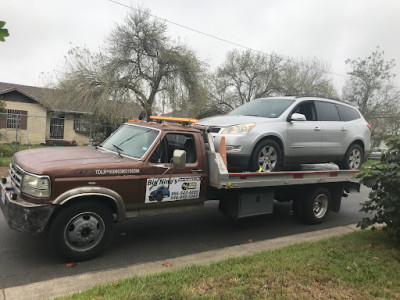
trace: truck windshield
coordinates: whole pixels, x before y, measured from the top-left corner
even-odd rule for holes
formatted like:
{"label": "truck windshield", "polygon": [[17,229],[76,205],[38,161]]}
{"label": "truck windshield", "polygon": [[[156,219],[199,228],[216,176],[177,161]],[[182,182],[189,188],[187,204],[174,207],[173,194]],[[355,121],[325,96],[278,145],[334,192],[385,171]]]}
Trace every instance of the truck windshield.
{"label": "truck windshield", "polygon": [[146,153],[157,137],[160,131],[149,128],[133,125],[126,124],[122,126],[100,145],[101,147],[111,151],[116,152],[121,156],[123,155],[138,159],[142,158],[145,153]]}
{"label": "truck windshield", "polygon": [[275,98],[277,99],[264,99],[254,100],[243,105],[228,113],[230,115],[237,115],[254,116],[270,118],[277,118],[295,101],[290,99],[281,99]]}

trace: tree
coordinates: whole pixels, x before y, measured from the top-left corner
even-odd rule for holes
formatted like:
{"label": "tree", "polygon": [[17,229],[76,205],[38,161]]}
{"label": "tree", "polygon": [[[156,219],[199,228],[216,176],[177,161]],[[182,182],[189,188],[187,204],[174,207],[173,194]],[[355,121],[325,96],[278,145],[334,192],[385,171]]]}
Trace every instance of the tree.
{"label": "tree", "polygon": [[398,133],[398,118],[400,94],[398,90],[392,85],[392,81],[395,76],[392,72],[392,68],[396,65],[394,60],[386,60],[384,57],[384,52],[377,48],[371,55],[366,58],[347,59],[346,64],[350,65],[351,69],[348,73],[350,77],[346,82],[343,91],[343,96],[346,101],[358,107],[361,112],[373,128],[372,135],[373,144],[377,146],[384,137],[391,132]]}
{"label": "tree", "polygon": [[56,88],[60,90],[59,95],[64,95],[63,99],[75,107],[89,106],[94,112],[107,112],[110,101],[115,105],[119,105],[121,101],[133,101],[137,103],[145,110],[148,118],[153,113],[158,101],[162,98],[171,109],[185,109],[189,111],[196,111],[202,108],[201,100],[205,97],[204,87],[201,80],[205,71],[204,64],[198,60],[194,52],[185,45],[171,40],[167,35],[167,28],[165,23],[151,18],[148,10],[144,11],[137,9],[130,12],[123,23],[115,27],[106,42],[106,46],[96,53],[83,48],[74,48],[68,54],[64,70],[59,74]]}
{"label": "tree", "polygon": [[391,237],[398,242],[400,242],[400,155],[400,136],[393,137],[388,140],[388,151],[383,154],[381,163],[372,165],[371,168],[363,168],[358,176],[361,177],[364,184],[372,189],[369,195],[370,199],[362,203],[361,211],[371,214],[373,216],[364,218],[357,224],[363,229],[367,229],[370,225],[372,230],[376,229],[375,224],[380,224],[384,225],[383,229]]}
{"label": "tree", "polygon": [[[220,95],[219,100],[221,104],[232,107],[235,107],[250,101],[256,98],[269,96],[277,90],[277,85],[281,64],[283,60],[281,56],[274,54],[269,55],[257,53],[249,50],[242,52],[237,50],[233,50],[227,53],[225,61],[217,70],[213,80],[216,93]],[[220,96],[225,95],[224,98]]]}
{"label": "tree", "polygon": [[6,22],[2,21],[0,21],[0,41],[5,42],[5,37],[8,37],[9,35],[9,33],[7,29],[6,28],[2,28],[5,26]]}
{"label": "tree", "polygon": [[245,103],[257,98],[278,95],[310,95],[330,97],[338,97],[336,91],[329,76],[329,69],[328,65],[318,60],[305,60],[301,61],[283,57],[276,54],[260,54],[249,50],[242,52],[234,50],[227,53],[224,63],[219,67],[211,80],[212,100],[212,105],[213,111],[218,110],[225,112]]}
{"label": "tree", "polygon": [[287,95],[296,95],[321,96],[331,98],[337,98],[337,93],[333,85],[331,78],[329,77],[330,71],[329,65],[318,59],[298,60],[288,58],[282,68],[282,75],[280,79],[280,94]]}

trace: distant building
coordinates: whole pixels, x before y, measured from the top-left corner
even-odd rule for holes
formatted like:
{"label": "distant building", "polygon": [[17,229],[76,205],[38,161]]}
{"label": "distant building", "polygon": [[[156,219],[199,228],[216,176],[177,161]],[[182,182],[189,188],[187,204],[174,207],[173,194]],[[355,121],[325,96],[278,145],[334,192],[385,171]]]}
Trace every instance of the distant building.
{"label": "distant building", "polygon": [[[69,110],[45,107],[41,101],[47,89],[43,88],[23,85],[0,82],[0,100],[6,101],[5,113],[0,113],[0,143],[10,143],[17,142],[21,144],[39,144],[43,143],[65,145],[82,145],[89,144],[90,138],[91,123],[88,122],[86,118],[91,112],[80,112]],[[129,112],[129,117],[135,117],[140,109],[132,103],[124,103],[130,106],[129,109],[124,109],[125,112]]]}

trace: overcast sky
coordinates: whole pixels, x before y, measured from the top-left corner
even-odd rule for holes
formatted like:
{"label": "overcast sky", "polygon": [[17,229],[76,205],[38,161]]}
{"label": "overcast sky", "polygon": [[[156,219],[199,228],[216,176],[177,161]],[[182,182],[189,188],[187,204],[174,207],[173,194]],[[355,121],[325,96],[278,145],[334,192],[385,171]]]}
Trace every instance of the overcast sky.
{"label": "overcast sky", "polygon": [[[347,58],[366,57],[374,51],[377,45],[384,51],[386,60],[395,59],[397,64],[393,71],[397,75],[396,86],[400,86],[400,1],[396,0],[250,0],[243,1],[221,0],[204,0],[200,1],[188,0],[116,0],[125,5],[150,9],[154,15],[217,37],[267,53],[275,53],[296,58],[318,58],[330,64],[332,73],[344,75],[349,71],[345,64]],[[86,46],[95,51],[104,44],[104,40],[116,23],[122,22],[129,9],[108,0],[0,0],[0,20],[5,21],[10,34],[5,43],[0,41],[0,81],[25,85],[44,86],[44,74],[51,74],[62,66],[63,58],[72,46]],[[169,34],[174,38],[180,38],[196,51],[199,57],[214,68],[223,62],[227,51],[239,47],[191,31],[172,24],[167,23]],[[345,76],[331,75],[338,87],[342,86]]]}

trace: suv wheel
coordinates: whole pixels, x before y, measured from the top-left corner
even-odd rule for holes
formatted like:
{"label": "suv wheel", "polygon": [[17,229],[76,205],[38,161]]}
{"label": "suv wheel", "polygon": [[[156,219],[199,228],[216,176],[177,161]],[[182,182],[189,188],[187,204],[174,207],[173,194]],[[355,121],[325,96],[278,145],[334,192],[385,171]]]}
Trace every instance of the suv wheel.
{"label": "suv wheel", "polygon": [[250,171],[256,171],[260,170],[264,172],[276,171],[280,170],[282,162],[282,152],[280,147],[275,141],[271,140],[264,140],[257,145],[254,150],[251,158],[250,165]]}
{"label": "suv wheel", "polygon": [[343,160],[340,164],[341,169],[354,169],[352,170],[360,169],[363,162],[364,155],[363,150],[360,145],[356,144],[352,144],[347,150]]}

